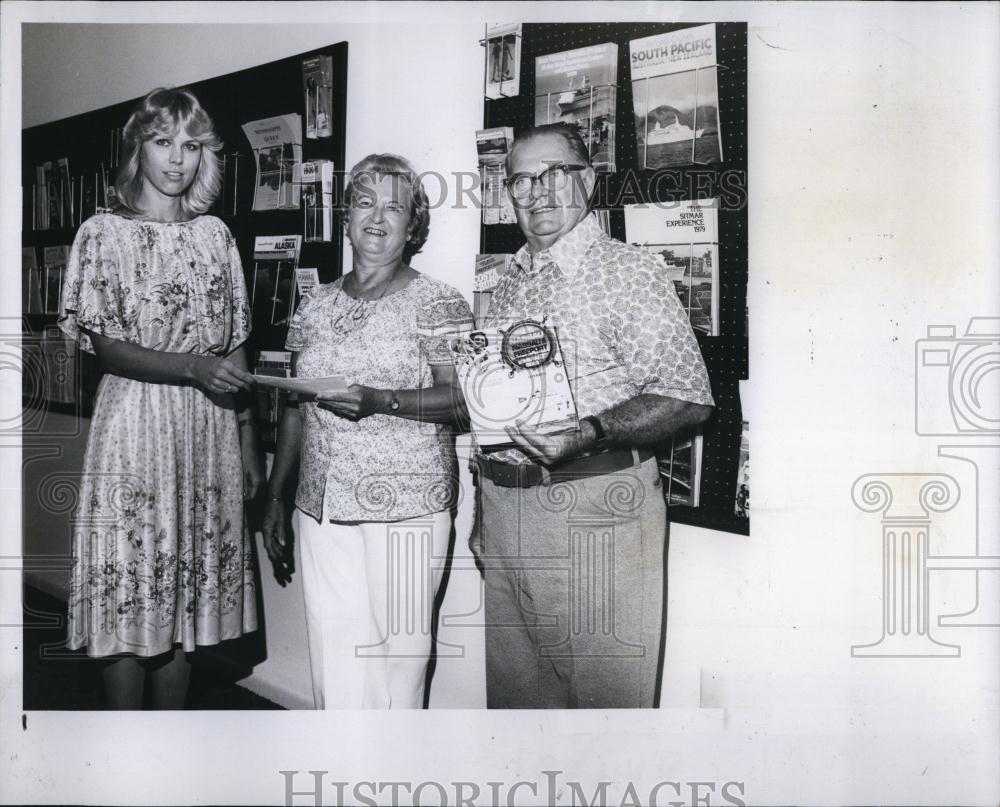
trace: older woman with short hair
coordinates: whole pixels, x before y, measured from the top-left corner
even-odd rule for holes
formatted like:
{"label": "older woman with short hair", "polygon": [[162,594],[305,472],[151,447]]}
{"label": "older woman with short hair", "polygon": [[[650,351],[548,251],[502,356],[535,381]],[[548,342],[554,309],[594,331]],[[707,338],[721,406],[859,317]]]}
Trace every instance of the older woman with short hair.
{"label": "older woman with short hair", "polygon": [[290,325],[286,348],[292,352],[296,377],[342,376],[351,384],[342,392],[329,392],[287,408],[280,424],[264,525],[265,545],[272,560],[280,563],[291,549],[284,534],[284,495],[297,460],[300,466],[293,527],[300,547],[314,697],[317,708],[420,708],[431,645],[431,612],[448,552],[457,487],[457,466],[450,423],[455,413],[454,373],[446,336],[470,328],[473,314],[457,290],[412,268],[408,259],[424,245],[429,228],[428,200],[419,178],[407,160],[392,154],[372,154],[353,167],[345,193],[345,226],[353,253],[353,270],[341,279],[317,288],[302,302]]}

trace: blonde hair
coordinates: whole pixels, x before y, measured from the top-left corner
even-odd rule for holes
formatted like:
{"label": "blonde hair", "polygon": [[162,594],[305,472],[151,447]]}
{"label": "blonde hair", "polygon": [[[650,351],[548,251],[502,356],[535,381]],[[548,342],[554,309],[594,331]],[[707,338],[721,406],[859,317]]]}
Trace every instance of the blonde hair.
{"label": "blonde hair", "polygon": [[141,153],[143,143],[159,135],[174,136],[182,127],[191,138],[202,144],[201,160],[194,180],[181,197],[181,208],[186,216],[191,217],[208,212],[221,189],[222,177],[217,154],[224,144],[215,131],[213,122],[194,94],[186,88],[157,88],[148,93],[136,106],[124,127],[121,159],[116,173],[114,207],[139,215],[145,212],[138,207],[138,200],[143,188]]}

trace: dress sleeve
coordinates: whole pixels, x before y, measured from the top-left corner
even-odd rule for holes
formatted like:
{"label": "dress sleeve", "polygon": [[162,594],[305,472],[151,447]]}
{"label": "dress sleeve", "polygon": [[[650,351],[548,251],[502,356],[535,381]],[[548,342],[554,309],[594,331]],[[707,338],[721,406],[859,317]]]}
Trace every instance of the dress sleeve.
{"label": "dress sleeve", "polygon": [[58,323],[61,330],[70,338],[78,342],[83,350],[94,354],[92,342],[84,329],[113,339],[128,340],[129,328],[127,319],[125,293],[121,283],[120,258],[116,234],[105,216],[95,216],[82,223],[73,243],[64,281]]}
{"label": "dress sleeve", "polygon": [[619,357],[625,367],[635,394],[650,393],[698,404],[714,405],[706,367],[687,315],[670,280],[664,276],[653,258],[640,254],[633,270],[624,275],[628,279],[623,290],[622,310],[626,314],[621,318],[617,342]]}
{"label": "dress sleeve", "polygon": [[464,297],[454,288],[442,284],[438,292],[427,301],[418,313],[417,326],[421,352],[430,365],[450,365],[453,361],[448,342],[449,337],[472,330],[473,324],[473,317],[471,309]]}
{"label": "dress sleeve", "polygon": [[232,350],[245,342],[251,333],[251,315],[241,257],[235,239],[226,225],[220,221],[220,226],[223,233],[226,267],[229,277],[231,293],[232,329],[229,349]]}

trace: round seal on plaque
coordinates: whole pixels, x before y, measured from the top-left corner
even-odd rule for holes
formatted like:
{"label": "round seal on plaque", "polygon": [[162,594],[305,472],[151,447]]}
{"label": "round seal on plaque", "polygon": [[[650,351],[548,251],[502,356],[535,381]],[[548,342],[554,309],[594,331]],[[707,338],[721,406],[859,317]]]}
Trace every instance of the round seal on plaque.
{"label": "round seal on plaque", "polygon": [[554,335],[538,321],[525,319],[517,322],[504,333],[501,348],[501,357],[510,367],[518,369],[534,369],[545,366],[552,360],[556,350]]}

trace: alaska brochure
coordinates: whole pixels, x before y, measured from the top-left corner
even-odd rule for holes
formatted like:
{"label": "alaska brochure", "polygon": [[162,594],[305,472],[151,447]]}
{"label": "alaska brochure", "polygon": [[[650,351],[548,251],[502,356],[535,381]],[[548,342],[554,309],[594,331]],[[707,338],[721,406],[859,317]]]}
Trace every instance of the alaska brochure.
{"label": "alaska brochure", "polygon": [[251,290],[251,310],[252,328],[261,345],[280,346],[283,342],[285,330],[294,312],[297,299],[296,270],[303,236],[294,234],[274,236],[256,236],[254,244],[254,266]]}

